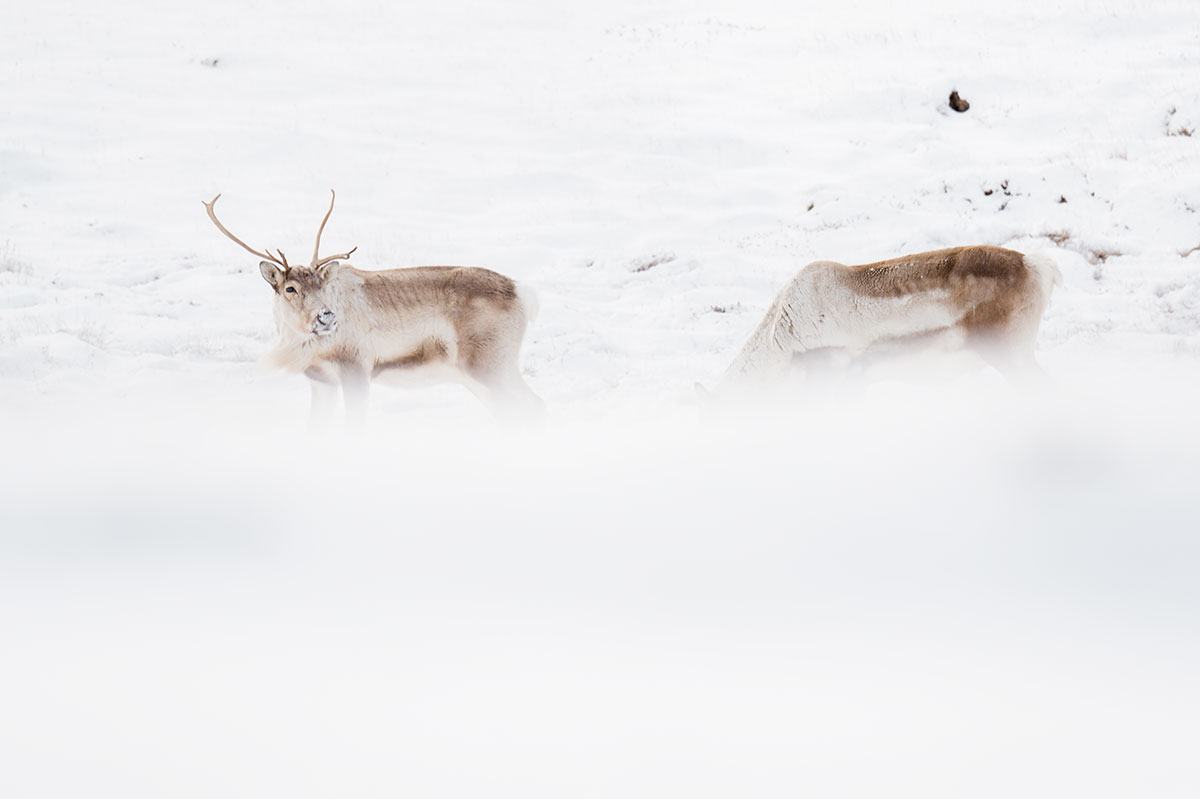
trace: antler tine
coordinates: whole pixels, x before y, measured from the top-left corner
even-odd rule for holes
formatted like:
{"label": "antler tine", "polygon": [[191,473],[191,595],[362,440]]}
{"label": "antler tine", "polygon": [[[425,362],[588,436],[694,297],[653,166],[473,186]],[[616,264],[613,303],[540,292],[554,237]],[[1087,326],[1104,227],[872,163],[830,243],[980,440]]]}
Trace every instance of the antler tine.
{"label": "antler tine", "polygon": [[205,202],[202,201],[206,208],[209,217],[222,233],[249,252],[284,267],[285,270],[289,268],[286,261],[266,253],[255,250],[246,244],[227,229],[218,219],[215,213],[214,207],[221,194],[219,193],[211,201]]}
{"label": "antler tine", "polygon": [[285,270],[290,269],[290,267],[287,262],[286,256],[281,249],[277,248],[276,251],[282,260]]}
{"label": "antler tine", "polygon": [[333,210],[336,197],[335,191],[331,188],[331,203],[329,208],[322,221],[317,234],[312,259],[310,265],[312,269],[318,266],[320,240],[325,226]]}
{"label": "antler tine", "polygon": [[333,261],[348,258],[352,253],[358,249],[356,246],[346,253],[336,255],[328,256],[315,263],[315,268],[317,268]]}
{"label": "antler tine", "polygon": [[331,204],[321,224],[317,234],[316,242],[310,268],[316,269],[333,261],[346,258],[356,250],[357,246],[346,253],[319,258],[319,249],[321,237],[325,226],[332,212],[336,198],[336,192],[331,188]]}

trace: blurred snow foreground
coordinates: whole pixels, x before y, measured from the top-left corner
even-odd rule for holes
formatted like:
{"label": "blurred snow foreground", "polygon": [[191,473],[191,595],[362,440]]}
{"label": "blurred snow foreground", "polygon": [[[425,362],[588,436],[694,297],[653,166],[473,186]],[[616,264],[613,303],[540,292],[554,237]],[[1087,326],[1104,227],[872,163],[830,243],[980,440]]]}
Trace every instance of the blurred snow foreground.
{"label": "blurred snow foreground", "polygon": [[[218,1],[166,11],[143,0],[95,5],[50,0],[6,9],[0,37],[0,616],[0,797],[105,797],[1192,797],[1200,795],[1198,594],[1200,333],[1199,5],[1191,0],[1015,0],[1000,7],[860,2],[797,10],[796,3],[616,0],[561,9],[546,2],[410,4]],[[223,191],[223,217],[257,246],[304,252],[333,186],[340,206],[324,238],[363,267],[482,264],[537,287],[543,308],[522,357],[523,372],[551,410],[541,431],[502,433],[461,388],[373,393],[369,432],[357,440],[304,434],[307,387],[255,367],[271,343],[270,294],[255,266],[210,227],[199,202]],[[931,386],[886,377],[853,396],[805,385],[790,404],[701,417],[690,387],[714,382],[796,269],[818,258],[854,263],[976,242],[1053,253],[1066,278],[1044,320],[1037,355],[1056,385],[1027,395],[985,370]],[[950,88],[971,101],[962,115],[945,105]]]}
{"label": "blurred snow foreground", "polygon": [[15,445],[2,465],[6,522],[0,540],[0,618],[4,631],[1,788],[6,796],[737,796],[812,793],[834,796],[1132,796],[1186,796],[1196,784],[1192,734],[1200,653],[1196,636],[1200,461],[1196,425],[1181,426],[1184,385],[1164,395],[1153,392],[1026,399],[998,387],[888,390],[840,410],[819,406],[708,423],[689,415],[558,424],[520,435],[405,419],[379,421],[363,441],[317,440],[274,428],[181,424],[179,416],[3,431]]}

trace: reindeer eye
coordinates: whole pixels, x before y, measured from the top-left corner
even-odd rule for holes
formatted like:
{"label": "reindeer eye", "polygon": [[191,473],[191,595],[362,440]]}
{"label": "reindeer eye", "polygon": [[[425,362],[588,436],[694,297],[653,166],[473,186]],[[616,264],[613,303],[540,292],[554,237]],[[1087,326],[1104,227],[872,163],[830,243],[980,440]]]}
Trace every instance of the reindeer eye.
{"label": "reindeer eye", "polygon": [[291,294],[296,293],[296,290],[294,286],[289,286],[285,288],[285,292]]}

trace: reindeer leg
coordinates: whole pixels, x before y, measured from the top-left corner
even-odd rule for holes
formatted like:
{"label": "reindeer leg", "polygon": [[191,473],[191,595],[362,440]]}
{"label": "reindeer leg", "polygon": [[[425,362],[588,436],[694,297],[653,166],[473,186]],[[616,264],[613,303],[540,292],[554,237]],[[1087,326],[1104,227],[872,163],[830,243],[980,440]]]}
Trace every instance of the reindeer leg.
{"label": "reindeer leg", "polygon": [[465,374],[462,382],[489,410],[496,419],[504,423],[523,427],[538,424],[545,416],[545,405],[542,399],[534,393],[516,369],[510,373],[506,370],[498,374],[494,372],[478,372]]}
{"label": "reindeer leg", "polygon": [[510,401],[522,416],[531,419],[539,419],[545,415],[545,403],[530,387],[518,370],[514,369],[502,379],[503,391],[510,397]]}
{"label": "reindeer leg", "polygon": [[520,344],[520,337],[513,337],[494,341],[469,353],[469,357],[462,359],[459,366],[465,386],[486,405],[496,418],[504,422],[523,426],[535,423],[545,415],[544,402],[532,390],[521,375],[518,363]]}
{"label": "reindeer leg", "polygon": [[350,363],[341,365],[340,373],[342,390],[346,411],[347,430],[354,432],[362,430],[365,425],[367,413],[369,389],[369,378],[365,369],[357,363]]}
{"label": "reindeer leg", "polygon": [[337,396],[337,377],[319,367],[314,366],[305,371],[305,375],[309,378],[312,392],[312,398],[309,423],[309,429],[313,432],[321,432],[328,428]]}

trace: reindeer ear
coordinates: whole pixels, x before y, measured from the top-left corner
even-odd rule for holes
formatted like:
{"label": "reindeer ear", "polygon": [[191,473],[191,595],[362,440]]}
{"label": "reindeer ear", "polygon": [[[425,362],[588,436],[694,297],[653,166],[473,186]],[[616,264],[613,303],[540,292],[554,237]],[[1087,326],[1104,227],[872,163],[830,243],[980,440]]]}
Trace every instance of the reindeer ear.
{"label": "reindeer ear", "polygon": [[284,279],[284,271],[275,264],[265,260],[260,263],[260,272],[264,278],[277,292]]}
{"label": "reindeer ear", "polygon": [[318,269],[319,273],[323,274],[332,269],[340,265],[339,261],[334,260],[322,265]]}

